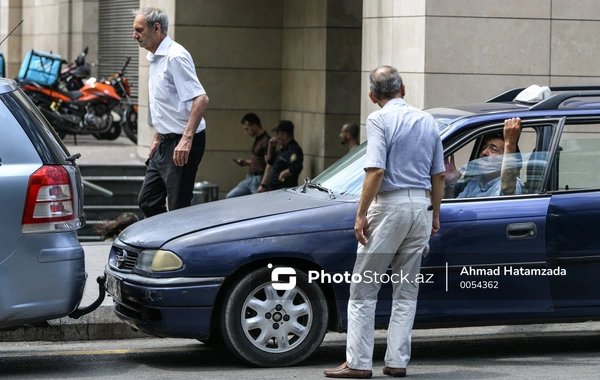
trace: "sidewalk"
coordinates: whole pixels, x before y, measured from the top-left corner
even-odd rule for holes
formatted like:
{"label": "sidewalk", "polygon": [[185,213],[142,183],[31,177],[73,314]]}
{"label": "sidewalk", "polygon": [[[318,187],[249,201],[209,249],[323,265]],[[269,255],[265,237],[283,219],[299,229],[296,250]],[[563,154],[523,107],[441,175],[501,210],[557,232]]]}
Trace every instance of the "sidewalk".
{"label": "sidewalk", "polygon": [[[144,159],[138,155],[138,147],[127,138],[122,136],[112,141],[102,140],[98,140],[91,136],[86,135],[77,137],[77,144],[74,144],[74,136],[68,135],[63,141],[67,148],[71,154],[80,153],[81,157],[76,161],[78,165],[144,165]],[[141,148],[144,155],[147,155],[147,149]]]}

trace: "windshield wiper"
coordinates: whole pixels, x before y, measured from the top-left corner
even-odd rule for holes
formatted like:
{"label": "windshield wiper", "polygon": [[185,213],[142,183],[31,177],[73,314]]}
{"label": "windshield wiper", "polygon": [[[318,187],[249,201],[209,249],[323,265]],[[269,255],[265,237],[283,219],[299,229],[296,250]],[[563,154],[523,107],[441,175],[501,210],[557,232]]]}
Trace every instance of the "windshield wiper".
{"label": "windshield wiper", "polygon": [[306,177],[304,181],[304,183],[300,191],[300,192],[305,193],[307,187],[317,189],[321,191],[326,192],[328,193],[331,199],[336,199],[331,189],[329,189],[317,183],[312,183],[310,179],[311,178]]}

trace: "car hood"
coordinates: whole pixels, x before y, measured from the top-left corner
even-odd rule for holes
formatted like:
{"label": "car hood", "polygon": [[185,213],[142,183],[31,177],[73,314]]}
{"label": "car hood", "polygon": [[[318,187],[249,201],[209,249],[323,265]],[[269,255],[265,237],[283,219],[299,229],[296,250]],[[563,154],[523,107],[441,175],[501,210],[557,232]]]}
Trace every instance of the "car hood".
{"label": "car hood", "polygon": [[125,229],[119,236],[119,240],[129,245],[142,248],[158,248],[168,241],[198,231],[251,219],[260,218],[291,212],[336,205],[338,203],[328,199],[318,198],[299,193],[290,189],[221,200],[189,207],[165,213],[139,221]]}

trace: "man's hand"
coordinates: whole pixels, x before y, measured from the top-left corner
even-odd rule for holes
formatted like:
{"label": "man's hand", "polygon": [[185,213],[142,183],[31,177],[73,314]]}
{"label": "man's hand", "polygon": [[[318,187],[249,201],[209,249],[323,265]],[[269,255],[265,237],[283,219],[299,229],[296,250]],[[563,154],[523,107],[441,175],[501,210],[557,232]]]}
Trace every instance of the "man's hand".
{"label": "man's hand", "polygon": [[363,183],[363,187],[355,221],[354,231],[357,241],[364,246],[366,246],[368,235],[368,227],[367,212],[379,189],[384,176],[385,170],[380,168],[367,168]]}
{"label": "man's hand", "polygon": [[285,178],[289,176],[291,176],[291,171],[288,169],[286,169],[281,172],[280,171],[279,177],[278,177],[280,181],[284,181]]}
{"label": "man's hand", "polygon": [[247,161],[241,158],[237,158],[239,159],[234,159],[234,163],[235,162],[240,166],[247,166],[249,165]]}
{"label": "man's hand", "polygon": [[517,150],[517,142],[521,133],[521,118],[511,118],[504,121],[504,153],[501,172],[501,195],[512,195],[516,193],[517,187],[517,180],[518,174],[517,159],[515,154]]}
{"label": "man's hand", "polygon": [[440,230],[440,225],[439,218],[434,218],[432,221],[432,228],[430,236],[432,237],[433,236]]}
{"label": "man's hand", "polygon": [[357,241],[364,246],[366,245],[368,236],[368,223],[366,215],[361,215],[363,216],[357,216],[355,222],[354,230]]}
{"label": "man's hand", "polygon": [[176,166],[183,166],[188,163],[189,154],[191,147],[191,143],[193,138],[189,138],[183,135],[181,139],[177,145],[174,151],[173,160]]}
{"label": "man's hand", "polygon": [[504,121],[504,128],[503,135],[504,133],[505,144],[512,144],[516,145],[521,133],[521,118],[511,118]]}
{"label": "man's hand", "polygon": [[267,161],[271,159],[276,153],[278,141],[277,140],[275,137],[273,137],[269,140],[268,144],[267,151],[266,155]]}
{"label": "man's hand", "polygon": [[455,183],[461,176],[461,174],[456,168],[453,154],[448,157],[446,157],[444,161],[446,170],[445,173],[445,182],[448,183]]}
{"label": "man's hand", "polygon": [[156,150],[160,142],[160,135],[157,133],[155,133],[154,137],[151,144],[148,154],[147,159],[151,159],[150,158],[154,150]]}

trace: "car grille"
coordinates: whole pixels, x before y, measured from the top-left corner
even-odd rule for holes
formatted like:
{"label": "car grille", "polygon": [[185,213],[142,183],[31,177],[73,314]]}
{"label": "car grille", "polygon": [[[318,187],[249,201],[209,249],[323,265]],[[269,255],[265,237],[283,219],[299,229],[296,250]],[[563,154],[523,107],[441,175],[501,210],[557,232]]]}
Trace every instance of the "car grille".
{"label": "car grille", "polygon": [[115,260],[114,264],[118,270],[131,271],[134,267],[137,261],[139,254],[139,252],[129,249],[125,250],[125,249],[119,247],[115,247]]}

